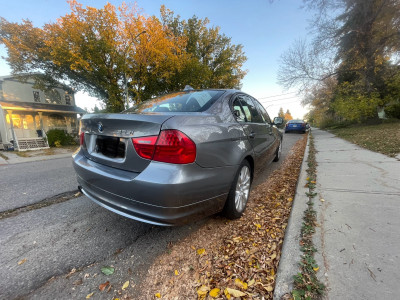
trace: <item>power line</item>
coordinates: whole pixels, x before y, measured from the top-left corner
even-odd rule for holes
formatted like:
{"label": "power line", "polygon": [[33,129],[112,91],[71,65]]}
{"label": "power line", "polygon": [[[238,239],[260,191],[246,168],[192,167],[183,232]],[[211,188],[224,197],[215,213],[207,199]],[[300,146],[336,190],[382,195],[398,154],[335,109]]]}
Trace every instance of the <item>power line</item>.
{"label": "power line", "polygon": [[287,93],[271,96],[261,97],[257,99],[264,99],[277,97],[291,94],[295,93],[297,92],[289,92],[291,93]]}
{"label": "power line", "polygon": [[270,100],[263,101],[259,101],[262,103],[273,102],[285,100],[296,98],[298,98],[298,96],[294,96],[290,97],[278,99]]}
{"label": "power line", "polygon": [[269,105],[266,107],[265,108],[271,107],[274,106],[288,104],[298,102],[297,99],[296,101],[292,101],[284,103],[274,104]]}

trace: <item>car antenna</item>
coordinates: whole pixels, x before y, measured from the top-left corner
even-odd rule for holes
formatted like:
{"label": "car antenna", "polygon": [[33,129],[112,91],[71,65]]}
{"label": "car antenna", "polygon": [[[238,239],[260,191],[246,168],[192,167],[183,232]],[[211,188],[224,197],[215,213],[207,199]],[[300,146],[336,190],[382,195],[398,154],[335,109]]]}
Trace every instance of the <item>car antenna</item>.
{"label": "car antenna", "polygon": [[191,91],[195,89],[189,85],[186,85],[183,91]]}

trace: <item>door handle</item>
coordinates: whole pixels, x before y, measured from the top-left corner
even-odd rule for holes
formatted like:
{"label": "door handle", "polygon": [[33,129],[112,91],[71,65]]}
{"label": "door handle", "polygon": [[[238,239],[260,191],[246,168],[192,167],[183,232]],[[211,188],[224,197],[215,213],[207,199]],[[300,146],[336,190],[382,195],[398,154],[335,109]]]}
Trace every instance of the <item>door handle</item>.
{"label": "door handle", "polygon": [[254,134],[256,133],[252,131],[249,135],[249,139],[250,138],[254,139],[256,134]]}

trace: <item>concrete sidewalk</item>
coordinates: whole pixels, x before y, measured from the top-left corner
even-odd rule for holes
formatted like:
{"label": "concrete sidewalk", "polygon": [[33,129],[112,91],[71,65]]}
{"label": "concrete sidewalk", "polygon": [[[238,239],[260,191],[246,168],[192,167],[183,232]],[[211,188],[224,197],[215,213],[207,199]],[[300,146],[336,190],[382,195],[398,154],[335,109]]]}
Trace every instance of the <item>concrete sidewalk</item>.
{"label": "concrete sidewalk", "polygon": [[[318,214],[318,227],[313,240],[318,251],[316,258],[320,268],[319,273],[321,281],[327,286],[325,299],[399,299],[400,291],[399,277],[400,259],[400,160],[358,147],[327,132],[316,129],[312,131],[315,140],[317,167],[317,182],[315,208]],[[297,264],[299,262],[298,241],[286,241],[291,236],[299,237],[301,220],[295,216],[302,213],[304,197],[301,196],[304,183],[300,181],[286,235],[279,269],[274,299],[278,299],[287,292],[291,290],[292,278],[299,270]],[[302,175],[308,166],[303,162]],[[297,263],[293,263],[293,257],[298,257]],[[301,202],[298,206],[296,202]]]}
{"label": "concrete sidewalk", "polygon": [[52,148],[52,154],[46,154],[45,150],[35,150],[31,152],[27,152],[28,154],[33,156],[27,157],[19,156],[16,152],[12,151],[1,151],[0,153],[8,159],[4,159],[1,155],[0,158],[0,165],[8,165],[28,162],[49,160],[62,158],[71,157],[74,152],[74,149],[56,148]]}

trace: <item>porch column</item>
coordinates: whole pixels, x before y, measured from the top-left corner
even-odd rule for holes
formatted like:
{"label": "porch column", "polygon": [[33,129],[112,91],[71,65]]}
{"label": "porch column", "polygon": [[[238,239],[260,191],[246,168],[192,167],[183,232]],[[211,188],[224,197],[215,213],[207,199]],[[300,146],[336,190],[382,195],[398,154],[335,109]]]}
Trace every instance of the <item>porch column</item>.
{"label": "porch column", "polygon": [[13,139],[13,143],[14,149],[17,149],[18,147],[18,143],[16,135],[14,131],[13,121],[12,116],[12,110],[7,110],[7,112],[9,116],[11,128],[12,137]]}
{"label": "porch column", "polygon": [[42,116],[42,112],[38,112],[39,118],[39,127],[42,132],[42,134],[44,133],[43,130],[43,123]]}
{"label": "porch column", "polygon": [[70,117],[68,116],[64,116],[64,121],[65,119],[67,129],[67,133],[70,134],[72,133],[71,128]]}

